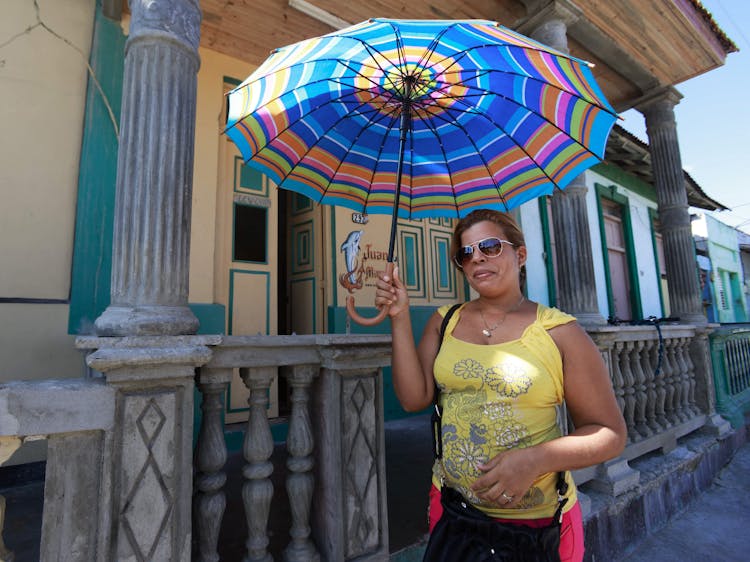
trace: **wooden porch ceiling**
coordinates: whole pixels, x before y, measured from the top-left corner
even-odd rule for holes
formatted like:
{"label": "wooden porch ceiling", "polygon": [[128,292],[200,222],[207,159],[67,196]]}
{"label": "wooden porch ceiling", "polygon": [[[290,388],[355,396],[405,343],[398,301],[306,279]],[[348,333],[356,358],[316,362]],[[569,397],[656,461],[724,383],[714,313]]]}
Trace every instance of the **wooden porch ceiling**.
{"label": "wooden porch ceiling", "polygon": [[[722,65],[727,54],[737,49],[716,25],[697,0],[632,0],[613,2],[609,0],[409,0],[370,0],[363,2],[348,0],[307,0],[314,6],[347,22],[356,23],[372,17],[423,19],[461,19],[476,18],[496,20],[509,27],[527,32],[523,26],[533,24],[533,17],[546,10],[559,9],[572,16],[568,21],[569,46],[572,54],[595,64],[594,72],[606,96],[618,111],[629,109],[652,92],[677,84]],[[292,7],[289,0],[199,0],[203,15],[200,45],[248,62],[252,66],[259,65],[272,49],[332,31],[332,27]]]}

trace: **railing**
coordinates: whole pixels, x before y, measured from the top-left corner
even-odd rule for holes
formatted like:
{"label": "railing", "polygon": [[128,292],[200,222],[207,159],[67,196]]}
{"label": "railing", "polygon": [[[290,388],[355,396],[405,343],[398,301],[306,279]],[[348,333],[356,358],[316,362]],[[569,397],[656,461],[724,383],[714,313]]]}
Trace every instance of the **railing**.
{"label": "railing", "polygon": [[266,411],[268,391],[275,376],[285,376],[291,391],[291,409],[286,447],[286,487],[291,517],[287,529],[273,529],[276,534],[288,531],[291,539],[282,554],[286,561],[343,560],[388,560],[388,543],[381,368],[390,363],[390,336],[328,336],[226,337],[213,351],[212,360],[198,371],[198,388],[203,394],[203,414],[195,460],[195,515],[200,561],[218,561],[218,539],[225,507],[225,466],[227,455],[221,416],[224,396],[236,368],[249,392],[249,414],[244,437],[242,498],[246,515],[247,537],[244,561],[269,560],[269,518],[273,488],[271,480],[274,466],[270,460],[274,447]]}
{"label": "railing", "polygon": [[[40,556],[41,560],[98,560],[95,548],[100,519],[99,515],[104,506],[97,486],[99,466],[97,457],[106,433],[114,427],[114,390],[102,380],[83,380],[15,382],[0,385],[0,466],[25,440],[46,437],[48,441],[48,452],[45,487],[44,520],[41,539]],[[5,547],[2,538],[5,503],[0,496],[0,560],[13,560],[14,556]]]}
{"label": "railing", "polygon": [[[105,375],[99,380],[0,384],[0,410],[4,415],[0,435],[10,439],[31,435],[48,435],[47,489],[62,489],[67,500],[46,494],[41,551],[50,559],[80,543],[87,549],[82,559],[104,560],[138,548],[144,552],[165,549],[170,560],[187,560],[183,545],[173,545],[183,528],[189,537],[190,480],[173,486],[172,479],[189,473],[193,378],[202,397],[202,419],[193,459],[193,536],[199,561],[217,561],[221,525],[245,525],[244,560],[271,560],[270,536],[290,535],[282,554],[285,560],[387,560],[388,541],[381,367],[390,364],[390,336],[322,336],[95,338],[79,341],[79,347],[98,350],[89,355],[88,364]],[[590,330],[610,371],[616,397],[628,427],[628,446],[619,459],[575,473],[576,480],[618,495],[638,485],[639,475],[627,463],[654,450],[671,451],[679,438],[703,426],[714,409],[707,330],[687,325],[662,325],[660,333],[652,326],[607,326]],[[280,482],[272,461],[274,446],[266,410],[268,389],[275,376],[285,377],[292,394],[287,443],[282,448],[288,515],[272,521],[274,482]],[[249,392],[249,416],[245,429],[240,482],[227,482],[227,449],[223,423],[224,395],[236,369]],[[747,393],[747,332],[712,338],[714,345],[721,341],[734,375],[727,387]],[[225,511],[230,483],[240,488],[246,521],[226,520]],[[65,502],[73,498],[95,508],[70,512]],[[160,510],[153,522],[148,520],[158,498]],[[177,442],[187,443],[187,450],[172,450]]]}
{"label": "railing", "polygon": [[710,337],[710,345],[714,368],[714,380],[716,395],[716,410],[729,420],[735,428],[744,424],[745,413],[750,412],[750,324],[742,325],[723,325],[715,330]]}
{"label": "railing", "polygon": [[655,450],[667,452],[675,447],[677,439],[701,427],[706,421],[706,415],[710,407],[706,400],[696,401],[697,391],[705,392],[705,373],[696,371],[695,356],[700,363],[702,372],[711,364],[704,361],[705,337],[701,338],[693,325],[666,325],[612,326],[590,329],[589,333],[598,345],[609,370],[617,402],[625,419],[628,437],[626,449],[620,458],[605,464],[576,472],[576,482],[580,484],[594,480],[608,491],[616,494],[621,493],[638,483],[627,467],[628,462]]}

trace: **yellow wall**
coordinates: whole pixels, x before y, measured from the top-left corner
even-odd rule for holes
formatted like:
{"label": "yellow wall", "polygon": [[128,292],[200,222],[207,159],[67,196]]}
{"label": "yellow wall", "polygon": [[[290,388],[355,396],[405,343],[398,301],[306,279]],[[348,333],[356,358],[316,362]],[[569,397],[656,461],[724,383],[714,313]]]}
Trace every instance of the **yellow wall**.
{"label": "yellow wall", "polygon": [[[74,48],[39,25],[32,0],[3,0],[0,21],[0,42],[7,42],[0,50],[0,266],[0,298],[68,300],[69,295],[79,161],[89,53],[94,15],[95,0],[38,0],[39,16],[44,24],[71,43]],[[67,334],[68,304],[30,304],[0,303],[0,380],[57,378],[81,375],[80,355],[73,347],[73,338]]]}
{"label": "yellow wall", "polygon": [[201,66],[198,77],[192,219],[191,228],[190,271],[190,302],[215,303],[214,259],[216,222],[219,144],[221,140],[222,112],[224,76],[242,80],[252,72],[253,68],[248,63],[201,48],[199,52],[201,59]]}

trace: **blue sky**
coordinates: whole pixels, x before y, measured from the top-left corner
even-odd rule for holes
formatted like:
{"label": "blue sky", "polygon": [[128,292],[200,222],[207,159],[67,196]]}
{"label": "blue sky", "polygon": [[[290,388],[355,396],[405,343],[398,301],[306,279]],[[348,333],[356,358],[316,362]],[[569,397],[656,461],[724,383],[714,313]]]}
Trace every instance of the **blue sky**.
{"label": "blue sky", "polygon": [[[702,0],[703,4],[726,34],[740,50],[729,55],[724,66],[677,85],[677,89],[684,97],[675,109],[675,113],[683,167],[697,182],[706,194],[733,210],[710,213],[718,220],[750,233],[750,178],[748,172],[750,165],[750,0]],[[625,120],[621,125],[640,138],[647,141],[643,116],[634,109],[621,115]]]}

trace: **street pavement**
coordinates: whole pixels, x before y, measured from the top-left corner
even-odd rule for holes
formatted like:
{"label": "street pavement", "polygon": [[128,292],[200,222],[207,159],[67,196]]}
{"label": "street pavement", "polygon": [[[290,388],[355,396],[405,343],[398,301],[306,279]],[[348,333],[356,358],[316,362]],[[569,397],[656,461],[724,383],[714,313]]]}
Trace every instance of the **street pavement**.
{"label": "street pavement", "polygon": [[662,528],[637,545],[634,550],[621,558],[619,562],[750,562],[750,442],[746,442],[735,454],[731,461],[723,468],[711,486],[696,499],[682,512],[675,516]]}

